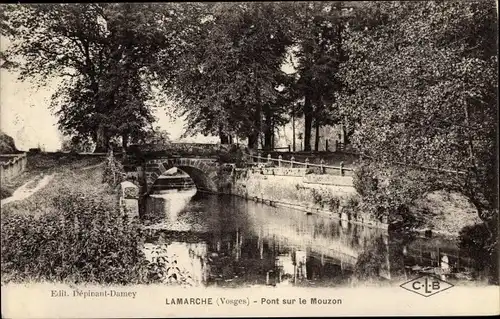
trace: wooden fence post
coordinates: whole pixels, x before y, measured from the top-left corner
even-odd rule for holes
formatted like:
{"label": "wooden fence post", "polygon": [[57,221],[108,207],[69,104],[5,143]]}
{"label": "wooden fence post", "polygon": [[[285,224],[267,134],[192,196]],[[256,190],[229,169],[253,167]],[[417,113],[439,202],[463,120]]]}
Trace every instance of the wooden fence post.
{"label": "wooden fence post", "polygon": [[261,152],[259,152],[257,153],[258,159],[257,157],[258,161],[256,162],[260,163],[261,156]]}
{"label": "wooden fence post", "polygon": [[293,168],[293,162],[295,161],[295,157],[293,155],[290,160],[291,160],[291,161],[290,165],[291,163],[290,168]]}
{"label": "wooden fence post", "polygon": [[306,158],[305,163],[305,168],[307,169],[308,168],[309,160],[310,159]]}
{"label": "wooden fence post", "polygon": [[281,167],[282,165],[282,157],[281,153],[278,157],[278,166]]}
{"label": "wooden fence post", "polygon": [[325,169],[324,165],[325,163],[324,159],[321,159],[320,164],[321,165],[320,168],[320,172],[321,174],[325,174]]}
{"label": "wooden fence post", "polygon": [[342,161],[340,164],[340,172],[341,176],[344,176],[344,164]]}
{"label": "wooden fence post", "polygon": [[267,162],[270,166],[271,162],[271,154],[268,154],[267,157]]}

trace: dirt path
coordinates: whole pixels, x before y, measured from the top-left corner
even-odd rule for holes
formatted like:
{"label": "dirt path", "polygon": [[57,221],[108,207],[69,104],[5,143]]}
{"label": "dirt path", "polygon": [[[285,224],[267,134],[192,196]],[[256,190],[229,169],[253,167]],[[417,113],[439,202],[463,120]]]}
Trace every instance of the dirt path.
{"label": "dirt path", "polygon": [[46,175],[38,181],[35,187],[30,188],[30,185],[35,182],[36,178],[29,181],[14,191],[13,195],[0,201],[1,205],[2,206],[10,202],[17,201],[25,199],[29,197],[47,185],[54,177],[56,173],[50,175]]}

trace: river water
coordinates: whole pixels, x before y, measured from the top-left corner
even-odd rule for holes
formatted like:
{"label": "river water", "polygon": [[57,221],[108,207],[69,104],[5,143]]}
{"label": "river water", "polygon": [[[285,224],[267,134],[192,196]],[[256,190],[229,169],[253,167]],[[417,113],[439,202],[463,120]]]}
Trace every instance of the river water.
{"label": "river water", "polygon": [[464,252],[459,250],[456,240],[440,238],[424,238],[405,235],[388,235],[387,231],[353,224],[323,216],[308,215],[303,212],[285,208],[273,207],[232,196],[219,196],[198,193],[194,198],[181,198],[174,196],[147,198],[143,223],[148,234],[145,246],[146,256],[153,261],[161,255],[168,266],[165,277],[167,281],[178,281],[195,286],[210,286],[237,287],[259,285],[285,285],[326,287],[340,285],[351,285],[373,283],[388,284],[404,282],[424,273],[430,273],[450,282],[476,280],[476,265]]}

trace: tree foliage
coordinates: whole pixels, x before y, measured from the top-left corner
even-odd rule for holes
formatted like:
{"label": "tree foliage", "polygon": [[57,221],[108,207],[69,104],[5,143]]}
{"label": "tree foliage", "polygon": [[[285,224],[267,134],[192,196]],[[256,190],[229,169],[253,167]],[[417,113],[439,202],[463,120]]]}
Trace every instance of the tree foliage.
{"label": "tree foliage", "polygon": [[171,142],[170,135],[171,134],[167,131],[160,128],[162,127],[156,126],[157,127],[153,128],[147,130],[140,136],[136,139],[133,140],[133,143],[136,144],[140,143],[145,144],[167,144]]}
{"label": "tree foliage", "polygon": [[290,40],[284,25],[284,16],[278,3],[220,3],[212,5],[200,5],[203,14],[196,19],[197,37],[192,37],[186,40],[191,50],[181,55],[173,93],[181,104],[180,114],[186,115],[189,131],[196,133],[249,137],[249,144],[256,145],[257,138],[262,129],[263,108],[273,108],[273,115],[278,116],[279,107],[276,107],[282,97],[277,87],[287,80],[280,68]]}
{"label": "tree foliage", "polygon": [[81,138],[81,137],[77,135],[68,138],[66,137],[63,139],[61,147],[61,151],[65,152],[88,153],[92,152],[95,147],[94,143],[89,139]]}
{"label": "tree foliage", "polygon": [[403,165],[407,177],[413,172],[412,167],[417,167],[425,171],[414,188],[422,193],[430,188],[455,190],[467,196],[477,209],[481,218],[489,225],[491,239],[496,240],[498,217],[497,157],[494,151],[497,144],[497,74],[496,25],[497,15],[494,2],[489,1],[437,2],[412,1],[408,2],[378,2],[368,3],[361,9],[357,11],[352,23],[348,25],[343,35],[348,61],[342,64],[341,75],[346,85],[341,94],[337,95],[337,102],[343,113],[355,126],[353,142],[359,151],[381,164],[390,165]]}

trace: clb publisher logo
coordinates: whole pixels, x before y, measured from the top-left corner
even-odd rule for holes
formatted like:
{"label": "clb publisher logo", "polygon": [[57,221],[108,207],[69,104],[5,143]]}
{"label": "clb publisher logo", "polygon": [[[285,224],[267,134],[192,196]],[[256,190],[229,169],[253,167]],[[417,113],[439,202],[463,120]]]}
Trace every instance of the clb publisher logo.
{"label": "clb publisher logo", "polygon": [[405,283],[399,286],[409,291],[416,293],[425,297],[429,297],[436,294],[448,289],[452,288],[454,285],[438,278],[430,275],[423,275],[423,276],[416,278]]}

